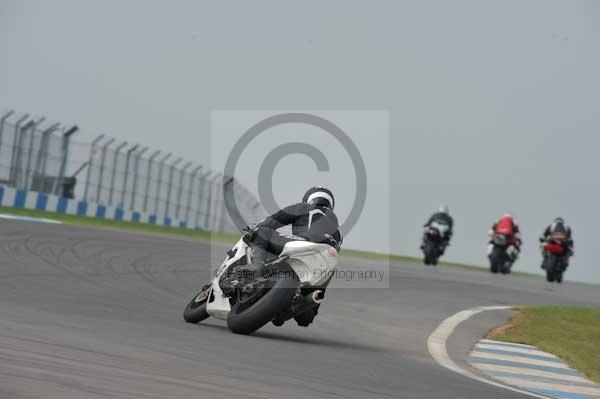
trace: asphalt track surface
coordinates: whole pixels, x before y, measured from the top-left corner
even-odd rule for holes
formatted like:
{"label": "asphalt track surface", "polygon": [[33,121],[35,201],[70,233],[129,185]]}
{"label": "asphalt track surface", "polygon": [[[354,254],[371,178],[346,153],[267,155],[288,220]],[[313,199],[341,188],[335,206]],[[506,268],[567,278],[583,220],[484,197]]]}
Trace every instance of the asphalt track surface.
{"label": "asphalt track surface", "polygon": [[[499,276],[457,269],[427,268],[420,265],[393,264],[389,289],[330,289],[314,326],[304,329],[291,322],[280,328],[269,325],[252,336],[234,335],[218,319],[195,325],[184,323],[181,314],[185,305],[209,275],[209,265],[221,263],[224,247],[185,239],[63,225],[2,221],[0,225],[0,398],[426,398],[521,398],[525,396],[462,377],[435,364],[426,348],[427,337],[443,319],[463,309],[485,305],[530,304],[600,305],[599,286],[571,283],[550,286],[542,278]],[[488,312],[461,326],[449,341],[451,354],[460,364],[469,347],[493,325],[506,319],[507,314]],[[371,261],[345,260],[367,264]]]}

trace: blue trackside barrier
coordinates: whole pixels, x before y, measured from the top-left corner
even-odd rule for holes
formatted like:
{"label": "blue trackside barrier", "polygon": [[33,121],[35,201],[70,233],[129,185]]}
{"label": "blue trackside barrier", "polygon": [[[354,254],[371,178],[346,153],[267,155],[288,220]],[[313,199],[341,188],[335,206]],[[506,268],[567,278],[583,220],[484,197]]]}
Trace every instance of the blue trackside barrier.
{"label": "blue trackside barrier", "polygon": [[41,193],[27,190],[17,189],[11,187],[0,185],[0,206],[11,208],[38,210],[49,212],[123,221],[135,222],[176,227],[184,229],[191,229],[202,230],[201,226],[195,226],[193,222],[184,220],[178,220],[166,215],[158,215],[135,211],[131,211],[118,207],[112,207],[94,203],[61,197],[49,194]]}

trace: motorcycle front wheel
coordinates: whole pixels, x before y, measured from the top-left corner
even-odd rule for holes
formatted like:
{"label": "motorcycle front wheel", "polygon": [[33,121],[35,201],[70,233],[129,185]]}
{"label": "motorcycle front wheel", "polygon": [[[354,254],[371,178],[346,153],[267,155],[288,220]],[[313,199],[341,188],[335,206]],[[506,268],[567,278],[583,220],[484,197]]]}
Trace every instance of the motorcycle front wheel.
{"label": "motorcycle front wheel", "polygon": [[195,296],[188,304],[185,309],[183,315],[185,321],[189,323],[198,323],[209,317],[209,315],[206,310],[206,305],[209,297],[211,293],[209,285],[207,289],[205,285],[202,291]]}
{"label": "motorcycle front wheel", "polygon": [[431,265],[436,266],[438,262],[438,251],[435,244],[428,241],[425,245],[423,252],[424,252],[424,261],[425,265]]}
{"label": "motorcycle front wheel", "polygon": [[489,257],[490,265],[490,269],[491,273],[496,274],[503,269],[503,265],[505,261],[504,256],[505,258],[505,250],[502,248],[495,245]]}
{"label": "motorcycle front wheel", "polygon": [[264,294],[257,299],[252,301],[235,303],[232,307],[227,319],[227,324],[230,330],[235,333],[248,335],[259,329],[272,320],[289,306],[300,284],[298,277],[288,264],[279,264],[277,271],[277,278],[272,287],[267,290]]}
{"label": "motorcycle front wheel", "polygon": [[546,258],[545,262],[546,278],[548,282],[554,282],[556,279],[556,257],[551,255]]}

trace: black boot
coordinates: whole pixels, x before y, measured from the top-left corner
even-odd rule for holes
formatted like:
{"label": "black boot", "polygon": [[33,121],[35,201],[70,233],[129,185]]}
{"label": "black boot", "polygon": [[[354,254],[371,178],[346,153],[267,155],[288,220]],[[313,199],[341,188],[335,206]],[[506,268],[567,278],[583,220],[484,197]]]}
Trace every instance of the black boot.
{"label": "black boot", "polygon": [[261,247],[257,246],[253,246],[252,249],[253,253],[252,262],[252,270],[254,273],[255,278],[262,276],[263,271],[268,255],[267,251]]}

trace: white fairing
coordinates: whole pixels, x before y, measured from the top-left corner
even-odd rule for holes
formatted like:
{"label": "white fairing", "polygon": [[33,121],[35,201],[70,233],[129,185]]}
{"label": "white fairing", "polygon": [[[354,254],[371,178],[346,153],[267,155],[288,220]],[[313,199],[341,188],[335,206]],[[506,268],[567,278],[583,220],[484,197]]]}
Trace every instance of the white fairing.
{"label": "white fairing", "polygon": [[[287,262],[297,274],[300,280],[301,286],[306,287],[324,284],[336,268],[338,260],[338,253],[334,248],[326,244],[321,244],[304,241],[293,241],[286,244],[280,256],[288,256]],[[230,310],[229,298],[224,295],[219,285],[219,278],[226,272],[230,266],[243,257],[248,256],[250,251],[248,246],[240,239],[232,249],[235,253],[233,257],[226,259],[216,271],[212,283],[212,290],[206,308],[207,312],[212,316],[216,318],[225,320]]]}
{"label": "white fairing", "polygon": [[338,259],[338,253],[334,248],[327,244],[322,244],[305,241],[293,241],[286,244],[280,256],[289,256],[288,263],[299,277],[302,286],[313,286],[325,283],[337,265]]}

